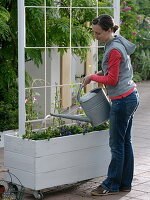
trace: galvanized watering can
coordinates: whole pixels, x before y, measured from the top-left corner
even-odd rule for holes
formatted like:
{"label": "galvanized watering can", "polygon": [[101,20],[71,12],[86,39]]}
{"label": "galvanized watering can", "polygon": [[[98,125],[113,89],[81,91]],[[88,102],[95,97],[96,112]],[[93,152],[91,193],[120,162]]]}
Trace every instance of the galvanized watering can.
{"label": "galvanized watering can", "polygon": [[80,86],[77,96],[77,99],[84,111],[87,117],[78,116],[74,115],[60,114],[52,114],[51,112],[51,116],[59,117],[64,118],[75,120],[83,121],[91,123],[92,126],[97,126],[101,124],[109,119],[110,105],[110,103],[104,91],[101,87],[96,87],[98,88],[93,89],[87,93],[85,95],[81,96],[81,92],[83,87],[83,85]]}

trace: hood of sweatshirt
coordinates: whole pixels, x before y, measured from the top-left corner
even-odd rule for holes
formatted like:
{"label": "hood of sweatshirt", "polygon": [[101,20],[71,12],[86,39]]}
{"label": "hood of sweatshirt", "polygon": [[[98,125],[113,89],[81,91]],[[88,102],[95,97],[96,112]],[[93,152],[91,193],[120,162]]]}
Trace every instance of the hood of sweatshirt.
{"label": "hood of sweatshirt", "polygon": [[130,55],[134,52],[136,47],[135,44],[134,44],[123,37],[124,36],[119,35],[115,35],[115,36],[112,40],[107,43],[108,46],[109,44],[109,43],[113,42],[117,42],[122,44],[125,48],[128,55]]}

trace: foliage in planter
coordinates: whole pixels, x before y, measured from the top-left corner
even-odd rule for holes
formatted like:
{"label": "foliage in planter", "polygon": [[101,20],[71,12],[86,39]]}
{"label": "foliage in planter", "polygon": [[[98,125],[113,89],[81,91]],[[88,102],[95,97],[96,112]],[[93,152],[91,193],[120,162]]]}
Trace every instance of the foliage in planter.
{"label": "foliage in planter", "polygon": [[96,131],[105,130],[109,128],[109,123],[107,122],[103,123],[103,124],[96,127],[92,127],[89,123],[85,123],[77,122],[76,124],[66,125],[65,125],[58,127],[50,127],[46,130],[41,132],[27,131],[26,132],[22,137],[23,137],[23,139],[39,140],[43,140],[48,139],[48,140],[52,138],[67,136],[71,135],[80,134],[86,134],[88,132]]}
{"label": "foliage in planter", "polygon": [[[42,122],[40,126],[40,128],[38,124],[36,131],[33,131],[33,127],[36,127],[31,123],[33,122],[27,122],[26,125],[26,132],[23,136],[23,138],[24,138],[35,140],[41,140],[59,137],[83,133],[84,134],[88,132],[97,131],[101,130],[108,129],[110,123],[106,122],[101,125],[96,127],[92,127],[89,123],[82,123],[79,121],[73,124],[67,124],[66,126],[66,122],[61,118],[57,117],[53,117],[51,121],[51,126],[49,126],[46,130],[42,131],[41,132],[44,123],[44,119]],[[27,120],[31,120],[37,118],[39,113],[37,112],[38,108],[38,102],[35,101],[36,97],[36,93],[35,95],[31,88],[31,90],[29,90],[29,95],[27,99],[26,100],[26,116]],[[57,85],[57,83],[56,82],[55,93],[55,99],[53,104],[52,102],[52,107],[54,107],[54,113],[62,113],[63,111],[61,105],[60,93],[60,89]],[[79,104],[77,100],[76,100],[75,104],[73,104],[77,106],[76,111],[76,115],[80,114],[84,116],[85,114],[83,109]],[[73,84],[72,83],[71,88],[75,88],[76,86],[77,85]],[[78,93],[78,89],[74,90]],[[84,93],[82,90],[82,94]]]}

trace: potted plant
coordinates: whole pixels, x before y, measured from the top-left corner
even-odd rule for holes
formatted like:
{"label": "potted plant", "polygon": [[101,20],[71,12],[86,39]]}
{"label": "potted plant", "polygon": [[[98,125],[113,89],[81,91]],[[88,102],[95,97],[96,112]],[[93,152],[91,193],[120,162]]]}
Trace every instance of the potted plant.
{"label": "potted plant", "polygon": [[[106,170],[110,157],[108,143],[108,130],[91,129],[91,127],[76,125],[71,125],[68,127],[65,126],[65,130],[69,130],[68,135],[64,136],[64,128],[56,127],[56,125],[53,129],[49,128],[46,131],[34,133],[29,123],[28,129],[24,137],[18,136],[18,133],[10,134],[5,134],[5,148],[4,152],[5,156],[4,163],[5,161],[5,167],[15,174],[26,188],[29,188],[37,191],[43,189],[64,184],[73,183],[79,181],[104,175],[106,174]],[[54,16],[47,8],[47,46],[51,46],[53,44],[59,47],[63,46],[68,47],[70,34],[68,34],[70,29],[70,22],[68,19],[68,14],[66,9],[60,9],[58,15],[54,12]],[[78,38],[72,41],[72,45],[76,47],[81,46],[90,46],[93,38],[93,35],[90,28],[86,26],[86,22],[92,21],[96,14],[96,10],[84,9],[81,16],[80,12],[73,12],[72,19],[73,17],[71,29],[73,34]],[[28,8],[26,11],[26,22],[27,28],[26,32],[27,38],[26,37],[27,46],[31,46],[42,47],[43,45],[41,38],[45,38],[40,32],[44,33],[45,25],[43,19],[43,14],[44,10]],[[43,48],[38,50],[26,49],[26,60],[33,60],[38,66],[41,64],[42,58]],[[81,48],[81,50],[77,48],[73,48],[73,53],[81,57],[81,61],[86,57],[88,48]],[[35,112],[33,112],[33,106],[29,99],[27,108],[31,108],[31,113],[26,113],[26,117],[35,116],[37,117]],[[62,56],[66,49],[61,48],[59,50]],[[89,16],[83,19],[83,13],[85,11],[85,16]],[[33,35],[35,36],[37,43],[33,40]],[[29,2],[28,0],[27,6],[32,6]],[[39,15],[36,14],[38,10],[40,11]],[[32,101],[33,97],[32,95],[30,99]],[[37,31],[37,27],[39,27],[39,31]],[[76,134],[72,132],[76,130]],[[35,137],[39,139],[35,141]],[[40,16],[40,19],[35,16]],[[73,130],[69,131],[71,127]],[[31,14],[35,12],[35,15]],[[60,11],[63,10],[64,13]],[[79,30],[77,35],[77,30]]]}
{"label": "potted plant", "polygon": [[24,186],[31,189],[35,190],[39,190],[55,186],[72,183],[96,177],[102,176],[106,174],[106,169],[110,160],[110,154],[108,146],[108,130],[99,130],[107,128],[105,123],[105,125],[93,128],[88,124],[82,123],[84,124],[79,123],[68,126],[56,127],[52,129],[50,126],[47,130],[40,133],[33,133],[29,132],[22,137],[17,135],[17,133],[13,134],[5,134],[5,167],[7,168],[19,178]]}

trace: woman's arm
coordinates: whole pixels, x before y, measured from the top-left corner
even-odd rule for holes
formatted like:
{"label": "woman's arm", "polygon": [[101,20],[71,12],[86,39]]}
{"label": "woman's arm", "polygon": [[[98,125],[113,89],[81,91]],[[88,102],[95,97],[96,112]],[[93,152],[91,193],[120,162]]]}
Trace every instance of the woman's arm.
{"label": "woman's arm", "polygon": [[[91,82],[91,80],[97,82],[107,85],[109,85],[113,86],[117,84],[119,76],[120,65],[121,59],[122,61],[122,56],[120,52],[118,50],[114,49],[110,51],[108,59],[108,73],[107,75],[103,75],[93,74],[85,76],[83,80],[83,85],[85,86]],[[100,72],[99,74],[101,74]]]}

